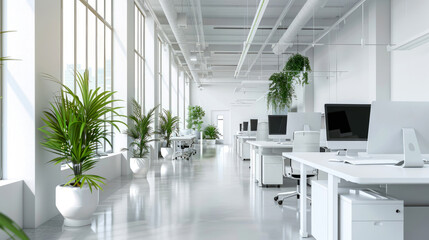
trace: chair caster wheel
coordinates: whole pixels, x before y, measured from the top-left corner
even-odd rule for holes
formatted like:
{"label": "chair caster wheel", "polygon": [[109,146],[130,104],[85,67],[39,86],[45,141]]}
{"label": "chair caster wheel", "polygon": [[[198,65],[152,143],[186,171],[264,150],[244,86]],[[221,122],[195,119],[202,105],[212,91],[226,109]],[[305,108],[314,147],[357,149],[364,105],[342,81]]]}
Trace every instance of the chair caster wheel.
{"label": "chair caster wheel", "polygon": [[279,204],[277,205],[282,205],[283,201],[284,200],[281,200],[277,202]]}
{"label": "chair caster wheel", "polygon": [[274,201],[277,201],[278,200],[278,196],[275,196],[274,199]]}

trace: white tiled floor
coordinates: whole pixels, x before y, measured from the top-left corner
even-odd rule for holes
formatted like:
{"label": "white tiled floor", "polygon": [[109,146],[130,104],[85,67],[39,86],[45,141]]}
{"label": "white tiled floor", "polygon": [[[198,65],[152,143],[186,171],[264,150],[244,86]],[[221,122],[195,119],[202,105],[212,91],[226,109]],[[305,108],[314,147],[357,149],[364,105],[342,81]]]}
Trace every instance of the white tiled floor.
{"label": "white tiled floor", "polygon": [[196,157],[190,161],[168,161],[160,160],[153,163],[147,180],[124,177],[110,181],[101,195],[100,203],[91,226],[76,228],[62,227],[63,219],[60,215],[52,219],[36,229],[25,229],[31,239],[158,239],[209,240],[244,239],[248,240],[257,239],[299,239],[298,227],[297,200],[293,198],[285,201],[283,207],[279,206],[272,200],[277,192],[291,190],[293,186],[286,188],[259,188],[249,177],[249,162],[236,159],[232,152],[232,148],[228,146],[219,146],[209,149],[205,149],[203,158]]}

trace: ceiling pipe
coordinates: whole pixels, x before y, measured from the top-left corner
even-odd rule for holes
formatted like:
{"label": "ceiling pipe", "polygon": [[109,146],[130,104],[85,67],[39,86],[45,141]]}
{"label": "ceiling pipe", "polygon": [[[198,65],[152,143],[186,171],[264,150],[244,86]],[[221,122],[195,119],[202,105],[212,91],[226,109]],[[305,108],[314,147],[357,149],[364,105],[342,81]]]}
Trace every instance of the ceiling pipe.
{"label": "ceiling pipe", "polygon": [[308,0],[301,9],[279,41],[279,42],[272,47],[274,53],[278,55],[284,52],[288,48],[292,46],[291,42],[295,42],[294,41],[298,33],[307,23],[313,16],[314,11],[315,11],[322,7],[326,4],[327,0]]}
{"label": "ceiling pipe", "polygon": [[174,8],[174,7],[169,0],[159,0],[159,2],[164,13],[168,21],[174,36],[179,44],[178,44],[183,54],[183,56],[188,67],[191,73],[192,77],[194,81],[197,85],[201,85],[199,77],[190,59],[190,50],[186,44],[181,44],[180,42],[185,42],[186,40],[183,30],[179,29],[177,23],[177,13]]}
{"label": "ceiling pipe", "polygon": [[321,40],[331,31],[338,25],[342,22],[350,15],[362,5],[366,0],[362,0],[357,3],[346,13],[340,18],[330,27],[322,34],[315,40],[314,39],[313,44],[304,49],[302,52],[304,54],[310,49],[313,47]]}
{"label": "ceiling pipe", "polygon": [[296,0],[290,0],[288,4],[286,5],[271,31],[265,41],[262,45],[256,56],[253,61],[248,68],[248,69],[245,74],[247,77],[253,67],[256,63],[260,56],[262,55],[263,51],[265,48],[269,43],[269,42],[276,32],[282,21],[285,17],[287,13],[288,12],[295,1]]}
{"label": "ceiling pipe", "polygon": [[239,60],[234,76],[235,79],[238,76],[243,64],[246,57],[248,51],[255,35],[265,11],[267,6],[269,2],[269,0],[261,0],[260,2],[257,10],[247,38],[245,42],[244,43],[242,53]]}

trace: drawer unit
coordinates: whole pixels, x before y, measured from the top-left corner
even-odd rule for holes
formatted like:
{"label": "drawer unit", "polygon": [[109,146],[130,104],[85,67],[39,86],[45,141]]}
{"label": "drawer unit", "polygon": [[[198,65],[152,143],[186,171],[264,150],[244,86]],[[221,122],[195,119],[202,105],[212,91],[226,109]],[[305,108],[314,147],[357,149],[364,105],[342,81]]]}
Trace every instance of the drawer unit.
{"label": "drawer unit", "polygon": [[404,240],[404,208],[403,201],[381,195],[373,191],[367,190],[352,190],[348,193],[340,195],[339,222],[340,240],[378,240],[382,239],[397,240]]}
{"label": "drawer unit", "polygon": [[265,185],[279,185],[283,184],[283,161],[282,156],[274,155],[262,155],[262,166],[263,164],[262,173],[262,184]]}

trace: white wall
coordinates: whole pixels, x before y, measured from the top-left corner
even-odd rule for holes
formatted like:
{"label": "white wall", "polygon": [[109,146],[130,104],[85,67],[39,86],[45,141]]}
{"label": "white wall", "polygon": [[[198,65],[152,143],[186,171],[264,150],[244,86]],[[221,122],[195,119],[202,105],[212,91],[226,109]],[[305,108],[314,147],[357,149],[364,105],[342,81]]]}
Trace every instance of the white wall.
{"label": "white wall", "polygon": [[[259,98],[264,93],[240,93],[234,94],[234,90],[239,84],[217,84],[206,86],[203,90],[199,90],[193,81],[190,88],[191,97],[190,102],[191,105],[198,105],[202,107],[206,114],[203,120],[205,126],[211,123],[212,118],[211,113],[214,110],[230,110],[231,122],[230,137],[238,131],[239,131],[239,124],[244,121],[247,121],[252,118],[263,118],[267,119],[268,112],[265,98],[256,103],[251,105],[240,106],[230,105],[237,99]],[[232,143],[232,139],[230,139],[229,143]],[[226,128],[225,131],[229,131]]]}
{"label": "white wall", "polygon": [[[97,175],[105,178],[105,184],[108,185],[108,181],[116,178],[122,176],[121,169],[121,165],[123,154],[121,153],[115,153],[108,156],[100,157],[95,167],[96,168],[91,169],[88,173],[89,174]],[[70,175],[74,173],[72,171],[69,167],[65,166],[61,170],[61,177],[63,183],[70,181]]]}
{"label": "white wall", "polygon": [[[425,44],[412,50],[404,51],[393,51],[391,57],[391,72],[392,78],[391,80],[392,88],[391,92],[392,96],[392,100],[399,101],[429,101],[429,77],[428,73],[429,53],[429,44]],[[411,39],[424,32],[429,31],[429,15],[427,10],[429,9],[429,1],[421,0],[409,0],[405,1],[399,0],[392,0],[391,14],[392,18],[391,23],[391,38],[393,44],[398,44]]]}
{"label": "white wall", "polygon": [[55,186],[60,183],[60,177],[59,166],[54,166],[45,162],[52,157],[46,151],[42,150],[39,143],[42,138],[42,133],[37,129],[42,126],[41,118],[43,110],[47,109],[52,96],[60,87],[56,84],[43,78],[41,74],[49,74],[59,79],[60,71],[60,1],[38,0],[8,0],[4,2],[5,22],[5,28],[16,32],[7,36],[6,43],[7,48],[6,55],[12,56],[20,61],[11,61],[6,64],[4,70],[4,103],[3,142],[3,155],[5,179],[24,179],[23,192],[23,227],[35,228],[45,221],[59,213],[54,204],[54,194]]}
{"label": "white wall", "polygon": [[[386,44],[390,43],[390,0],[368,0],[364,5],[364,11],[363,28],[362,25],[362,9],[360,8],[347,18],[344,22],[340,24],[338,29],[332,31],[321,41],[330,45],[318,46],[314,47],[314,63],[313,68],[316,72],[317,77],[314,80],[314,111],[324,112],[324,103],[370,103],[374,100],[390,100],[390,56],[386,49],[386,45],[373,45],[376,44]],[[360,44],[363,40],[367,45],[364,46],[348,44]],[[319,72],[316,71],[333,71],[329,73]]]}
{"label": "white wall", "polygon": [[[20,226],[24,225],[23,224],[23,181],[17,180],[2,180],[0,183],[0,196],[2,196],[0,203],[0,212],[4,214],[10,218]],[[8,239],[8,236],[2,231],[0,231],[0,240]]]}

